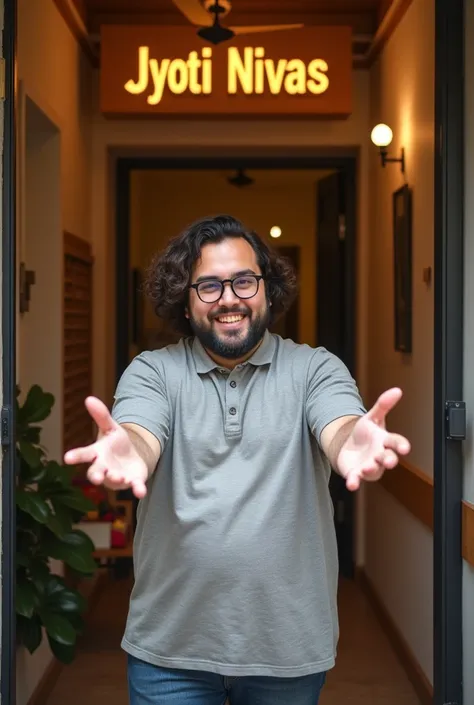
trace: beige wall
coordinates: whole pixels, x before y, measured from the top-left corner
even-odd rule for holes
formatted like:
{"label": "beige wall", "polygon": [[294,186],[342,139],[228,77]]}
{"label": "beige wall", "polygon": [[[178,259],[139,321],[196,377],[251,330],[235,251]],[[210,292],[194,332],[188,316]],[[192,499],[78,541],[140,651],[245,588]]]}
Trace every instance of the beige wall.
{"label": "beige wall", "polygon": [[[393,301],[392,192],[402,185],[403,179],[398,165],[389,163],[383,171],[375,148],[370,159],[370,265],[368,362],[370,371],[368,393],[370,403],[389,385],[399,385],[405,392],[403,401],[390,417],[390,426],[409,437],[413,447],[410,461],[428,475],[432,475],[433,361],[433,289],[422,282],[423,267],[433,266],[434,156],[434,0],[415,0],[371,71],[371,123],[386,122],[393,128],[394,142],[390,149],[394,156],[403,145],[406,155],[406,178],[413,191],[413,354],[403,355],[394,350],[393,333]],[[382,600],[400,629],[428,678],[432,680],[432,534],[379,486],[370,486],[367,491],[366,536],[366,570]]]}
{"label": "beige wall", "polygon": [[[131,252],[137,266],[146,269],[155,253],[164,249],[170,237],[176,235],[190,223],[204,215],[228,213],[242,220],[244,224],[260,233],[270,246],[297,245],[300,249],[300,278],[299,319],[300,341],[315,346],[316,339],[316,183],[326,172],[313,171],[286,171],[272,172],[255,170],[248,173],[256,180],[252,186],[240,189],[229,184],[226,177],[234,175],[232,171],[177,171],[134,171],[132,182],[132,203]],[[156,331],[159,323],[150,306],[146,306],[144,326],[150,333]],[[274,224],[282,228],[282,236],[276,240],[269,237],[269,230]]]}
{"label": "beige wall", "polygon": [[[464,334],[465,338],[464,361],[464,397],[468,411],[468,436],[464,448],[464,499],[474,504],[474,448],[473,444],[474,420],[473,414],[474,404],[474,324],[472,312],[472,303],[474,299],[474,204],[472,196],[474,189],[474,5],[469,1],[466,5],[465,26],[465,85],[466,89],[465,102],[465,239],[465,281]],[[474,702],[474,670],[472,666],[474,662],[474,567],[464,561],[463,572],[463,628],[464,700],[465,704]]]}
{"label": "beige wall", "polygon": [[[18,261],[24,260],[37,272],[37,283],[32,290],[31,314],[27,314],[18,321],[18,366],[19,382],[26,387],[36,382],[43,384],[56,394],[58,404],[50,424],[45,425],[45,440],[52,455],[57,458],[61,450],[61,330],[62,231],[67,230],[90,241],[90,92],[92,71],[82,52],[51,0],[18,0],[19,155]],[[51,660],[48,644],[44,643],[32,657],[23,649],[19,649],[17,672],[17,705],[25,705]],[[34,131],[36,141],[27,145],[27,101],[32,101],[45,120]]]}

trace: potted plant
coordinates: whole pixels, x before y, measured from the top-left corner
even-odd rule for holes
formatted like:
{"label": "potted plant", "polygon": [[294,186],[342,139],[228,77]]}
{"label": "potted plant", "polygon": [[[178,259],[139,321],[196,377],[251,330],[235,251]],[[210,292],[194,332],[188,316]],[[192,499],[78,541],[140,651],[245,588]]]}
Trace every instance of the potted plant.
{"label": "potted plant", "polygon": [[55,401],[53,395],[45,392],[35,384],[29,391],[23,404],[19,404],[19,389],[17,393],[16,415],[17,445],[17,481],[16,498],[17,520],[16,587],[17,640],[32,653],[39,647],[45,633],[54,656],[63,663],[69,663],[74,659],[77,636],[81,633],[86,602],[79,592],[68,585],[62,577],[53,573],[50,567],[50,559],[62,560],[76,576],[91,576],[97,567],[93,557],[94,545],[88,536],[72,526],[87,512],[96,507],[72,482],[74,469],[49,459],[40,441],[41,429],[40,423],[49,416]]}

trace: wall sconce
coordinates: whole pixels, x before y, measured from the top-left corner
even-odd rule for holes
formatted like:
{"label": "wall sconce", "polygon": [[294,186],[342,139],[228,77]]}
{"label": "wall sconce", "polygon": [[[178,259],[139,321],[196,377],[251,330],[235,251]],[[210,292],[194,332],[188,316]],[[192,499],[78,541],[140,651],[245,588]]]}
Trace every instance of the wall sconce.
{"label": "wall sconce", "polygon": [[384,168],[387,162],[397,162],[401,164],[401,170],[403,174],[405,170],[404,149],[401,148],[401,158],[389,158],[388,156],[387,147],[391,144],[393,137],[393,133],[390,127],[386,124],[380,123],[373,128],[371,134],[371,140],[375,146],[379,147],[382,165]]}

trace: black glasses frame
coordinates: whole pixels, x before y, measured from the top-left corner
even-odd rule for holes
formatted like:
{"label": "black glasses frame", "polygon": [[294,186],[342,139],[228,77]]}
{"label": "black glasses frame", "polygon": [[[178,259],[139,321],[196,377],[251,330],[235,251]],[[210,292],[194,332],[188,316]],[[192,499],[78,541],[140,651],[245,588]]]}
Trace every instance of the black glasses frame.
{"label": "black glasses frame", "polygon": [[[232,279],[219,280],[213,279],[207,279],[190,285],[190,288],[195,289],[200,300],[204,303],[215,303],[223,296],[226,284],[229,283],[235,296],[243,300],[247,300],[256,296],[259,290],[260,281],[264,279],[263,275],[248,274],[236,276]],[[257,283],[257,287],[255,292],[249,296],[242,296],[235,291],[233,282],[244,277],[251,277],[255,279]],[[199,286],[207,282],[212,282],[220,285],[221,289],[217,297],[211,301],[205,301],[199,293]]]}

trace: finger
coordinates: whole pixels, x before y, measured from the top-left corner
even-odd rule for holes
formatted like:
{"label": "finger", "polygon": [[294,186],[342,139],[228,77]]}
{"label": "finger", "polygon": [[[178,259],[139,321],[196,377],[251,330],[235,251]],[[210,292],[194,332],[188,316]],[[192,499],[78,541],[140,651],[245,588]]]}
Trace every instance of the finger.
{"label": "finger", "polygon": [[360,488],[360,477],[358,471],[352,471],[347,474],[346,480],[346,486],[349,491],[354,491]]}
{"label": "finger", "polygon": [[383,460],[381,464],[385,469],[391,469],[395,468],[398,464],[398,455],[394,451],[390,450],[386,450],[384,454]]}
{"label": "finger", "polygon": [[107,481],[114,485],[120,485],[124,484],[127,485],[130,483],[127,483],[125,471],[118,469],[112,469],[108,468],[106,472]]}
{"label": "finger", "polygon": [[[389,449],[384,449],[373,458],[378,467],[393,468],[398,464],[398,457],[397,453]],[[376,467],[372,469],[377,469]]]}
{"label": "finger", "polygon": [[367,413],[367,417],[375,423],[380,424],[383,422],[386,416],[400,400],[402,396],[402,391],[398,388],[391,388],[380,395],[379,397],[373,406]]}
{"label": "finger", "polygon": [[392,433],[388,433],[384,442],[384,447],[392,450],[401,455],[406,455],[410,452],[411,448],[409,441],[403,436],[399,434]]}
{"label": "finger", "polygon": [[142,499],[147,493],[147,489],[145,484],[146,483],[141,480],[133,480],[131,484],[131,487],[134,494],[138,499]]}
{"label": "finger", "polygon": [[90,482],[95,485],[99,485],[103,483],[105,478],[106,472],[106,466],[100,460],[95,461],[87,471],[87,477]]}
{"label": "finger", "polygon": [[83,463],[90,463],[94,461],[97,455],[97,448],[96,443],[87,446],[73,449],[67,452],[64,456],[64,461],[66,464],[73,465]]}
{"label": "finger", "polygon": [[100,431],[106,433],[114,430],[119,426],[113,419],[106,405],[98,398],[90,396],[85,401],[85,405],[89,413],[95,422]]}

